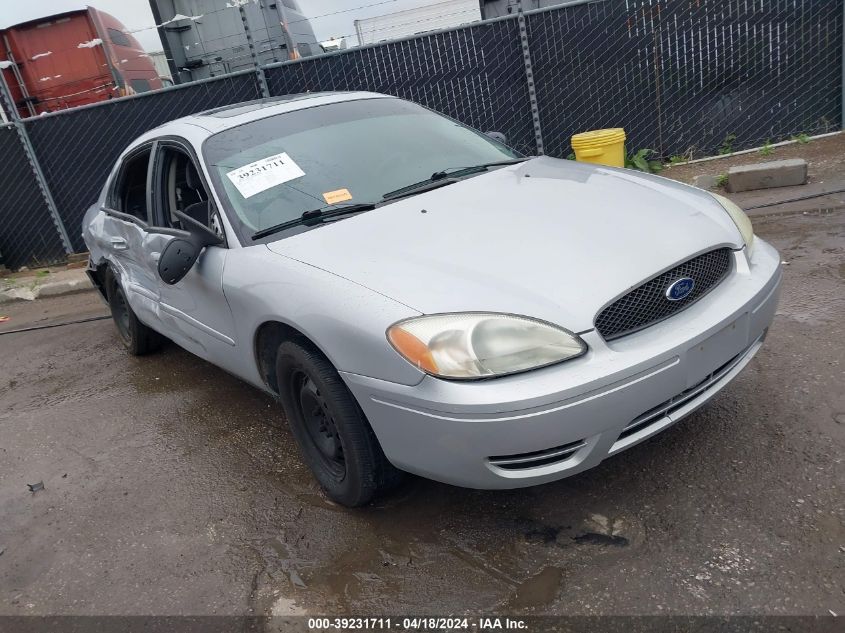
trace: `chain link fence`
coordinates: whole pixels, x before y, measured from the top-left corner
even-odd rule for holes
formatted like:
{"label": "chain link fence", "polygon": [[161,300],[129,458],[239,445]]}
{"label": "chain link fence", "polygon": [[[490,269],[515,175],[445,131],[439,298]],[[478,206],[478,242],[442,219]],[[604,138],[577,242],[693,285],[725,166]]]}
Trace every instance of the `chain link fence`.
{"label": "chain link fence", "polygon": [[40,162],[47,185],[51,191],[61,218],[68,231],[74,251],[84,250],[80,227],[84,213],[97,199],[105,181],[118,156],[134,138],[163,123],[205,109],[256,99],[261,96],[254,71],[183,85],[166,90],[145,94],[111,103],[107,102],[27,119],[24,124]]}
{"label": "chain link fence", "polygon": [[842,36],[843,6],[841,0],[609,0],[565,8],[539,11],[526,15],[543,133],[547,154],[568,156],[570,136],[582,130],[624,126],[628,135],[628,149],[651,148],[666,159],[675,156],[691,158],[763,145],[801,133],[816,134],[842,128]]}
{"label": "chain link fence", "polygon": [[[414,100],[481,130],[503,132],[512,146],[530,155],[539,151],[561,158],[570,155],[570,135],[590,129],[625,127],[629,153],[649,147],[666,160],[732,152],[790,138],[842,129],[843,87],[843,0],[577,0],[572,4],[518,14],[443,31],[292,61],[145,94],[23,120],[22,125],[42,171],[32,166],[15,126],[0,128],[0,154],[10,166],[0,174],[0,253],[9,267],[61,258],[65,250],[83,250],[79,224],[86,209],[95,200],[116,157],[132,139],[166,121],[201,110],[272,95],[335,90],[371,90]],[[72,244],[64,249],[53,216],[60,217]],[[49,197],[55,201],[56,214],[51,214]]]}
{"label": "chain link fence", "polygon": [[49,209],[36,180],[17,129],[14,125],[1,125],[0,130],[0,153],[3,167],[0,171],[0,256],[7,267],[12,269],[31,264],[46,265],[62,261],[67,254],[59,234],[51,218]]}
{"label": "chain link fence", "polygon": [[480,22],[476,25],[404,40],[369,46],[265,68],[269,90],[274,95],[319,91],[346,90],[365,90],[389,94],[415,101],[483,131],[504,132],[515,149],[532,154],[536,151],[528,88],[516,20]]}

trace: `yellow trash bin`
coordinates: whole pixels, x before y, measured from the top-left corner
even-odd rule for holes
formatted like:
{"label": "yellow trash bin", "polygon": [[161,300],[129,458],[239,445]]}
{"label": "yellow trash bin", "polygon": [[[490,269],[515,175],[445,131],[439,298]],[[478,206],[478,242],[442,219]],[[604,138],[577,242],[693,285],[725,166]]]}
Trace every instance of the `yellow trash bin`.
{"label": "yellow trash bin", "polygon": [[626,135],[624,129],[620,128],[611,128],[613,129],[595,130],[573,135],[571,139],[571,144],[578,161],[618,167],[625,167],[625,145]]}

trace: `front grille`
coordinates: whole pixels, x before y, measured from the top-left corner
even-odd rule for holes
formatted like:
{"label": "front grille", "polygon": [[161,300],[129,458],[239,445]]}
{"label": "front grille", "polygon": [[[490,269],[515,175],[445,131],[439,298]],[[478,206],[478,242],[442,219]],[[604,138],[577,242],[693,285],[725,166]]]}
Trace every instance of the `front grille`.
{"label": "front grille", "polygon": [[568,444],[538,451],[520,454],[489,457],[489,462],[497,467],[508,470],[523,470],[562,462],[573,456],[577,451],[585,446],[585,440],[579,440]]}
{"label": "front grille", "polygon": [[617,441],[639,432],[662,420],[666,417],[676,412],[692,400],[706,391],[738,365],[749,352],[761,339],[757,339],[754,343],[705,377],[698,383],[657,406],[642,414],[630,422],[621,433]]}
{"label": "front grille", "polygon": [[[607,340],[615,339],[640,330],[669,317],[695,303],[727,276],[731,269],[732,251],[728,248],[721,248],[701,255],[687,261],[653,278],[637,287],[602,310],[595,321],[597,331]],[[677,301],[670,301],[665,294],[668,286],[677,280],[686,277],[694,279],[693,291],[686,297]]]}

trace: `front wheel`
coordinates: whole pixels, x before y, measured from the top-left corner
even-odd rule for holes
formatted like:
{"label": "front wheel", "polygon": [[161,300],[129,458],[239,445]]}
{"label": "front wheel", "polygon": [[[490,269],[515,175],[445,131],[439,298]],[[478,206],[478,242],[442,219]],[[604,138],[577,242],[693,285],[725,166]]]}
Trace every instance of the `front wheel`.
{"label": "front wheel", "polygon": [[363,505],[369,502],[377,495],[396,485],[403,474],[389,463],[361,409],[332,365],[319,351],[305,343],[289,341],[281,344],[278,351],[276,367],[279,394],[293,434],[310,469],[329,497],[340,504],[351,507]]}

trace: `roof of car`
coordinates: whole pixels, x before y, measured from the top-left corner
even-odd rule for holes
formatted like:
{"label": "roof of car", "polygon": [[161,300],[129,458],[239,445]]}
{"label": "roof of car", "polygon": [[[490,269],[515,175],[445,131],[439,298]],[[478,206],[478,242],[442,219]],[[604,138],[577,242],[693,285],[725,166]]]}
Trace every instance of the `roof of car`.
{"label": "roof of car", "polygon": [[318,93],[300,93],[260,99],[227,105],[197,113],[193,116],[213,116],[219,118],[228,118],[242,114],[274,106],[280,104],[306,99],[333,93],[320,92]]}
{"label": "roof of car", "polygon": [[364,99],[381,98],[389,98],[389,96],[377,93],[356,91],[358,92],[323,92],[295,94],[261,99],[229,105],[197,113],[171,122],[162,127],[178,123],[189,123],[203,128],[210,132],[214,133],[252,121],[287,112],[334,103]]}

